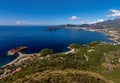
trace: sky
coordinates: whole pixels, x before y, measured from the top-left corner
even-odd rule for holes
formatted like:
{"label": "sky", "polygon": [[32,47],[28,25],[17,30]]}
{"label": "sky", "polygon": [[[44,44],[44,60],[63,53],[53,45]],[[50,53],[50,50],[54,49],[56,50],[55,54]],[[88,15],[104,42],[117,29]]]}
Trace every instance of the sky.
{"label": "sky", "polygon": [[120,0],[0,0],[0,25],[51,25],[68,24],[82,24],[86,23],[93,24],[91,23],[101,22],[105,20],[112,19],[117,18],[115,17],[120,17]]}

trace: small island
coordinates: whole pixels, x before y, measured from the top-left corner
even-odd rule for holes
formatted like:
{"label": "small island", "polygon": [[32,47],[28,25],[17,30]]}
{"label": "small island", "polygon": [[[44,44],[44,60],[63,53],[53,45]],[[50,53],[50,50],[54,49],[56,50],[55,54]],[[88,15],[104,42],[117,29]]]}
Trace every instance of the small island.
{"label": "small island", "polygon": [[64,26],[54,26],[47,28],[46,32],[47,31],[55,31],[59,30],[64,29]]}

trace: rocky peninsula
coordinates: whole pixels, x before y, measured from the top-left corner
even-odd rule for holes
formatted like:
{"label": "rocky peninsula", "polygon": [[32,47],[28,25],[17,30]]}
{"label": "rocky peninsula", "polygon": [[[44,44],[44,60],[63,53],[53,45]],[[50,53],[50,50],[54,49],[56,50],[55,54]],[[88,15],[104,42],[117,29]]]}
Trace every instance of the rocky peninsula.
{"label": "rocky peninsula", "polygon": [[10,50],[6,53],[8,53],[8,55],[13,55],[23,50],[27,49],[27,47],[25,46],[20,46],[15,48],[14,48]]}

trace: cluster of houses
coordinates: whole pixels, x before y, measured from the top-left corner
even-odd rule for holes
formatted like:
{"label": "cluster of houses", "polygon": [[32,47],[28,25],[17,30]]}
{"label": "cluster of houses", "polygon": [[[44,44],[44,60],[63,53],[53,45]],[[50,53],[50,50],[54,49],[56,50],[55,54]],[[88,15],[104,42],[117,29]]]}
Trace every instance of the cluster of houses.
{"label": "cluster of houses", "polygon": [[1,76],[0,74],[0,80],[8,76],[12,76],[13,75],[17,72],[21,71],[23,69],[20,67],[16,68],[11,69],[13,70],[5,69],[4,68],[4,72]]}
{"label": "cluster of houses", "polygon": [[[9,69],[6,68],[6,66],[1,69],[2,71],[3,69],[3,73],[4,74],[0,75],[0,80],[8,76],[12,76],[13,75],[17,72],[21,71],[22,68],[20,67],[15,68],[17,67],[13,67]],[[34,57],[33,56],[30,56],[23,58],[19,60],[15,63],[13,64],[18,65],[23,61],[33,61],[34,59]],[[10,66],[12,65],[7,65]]]}

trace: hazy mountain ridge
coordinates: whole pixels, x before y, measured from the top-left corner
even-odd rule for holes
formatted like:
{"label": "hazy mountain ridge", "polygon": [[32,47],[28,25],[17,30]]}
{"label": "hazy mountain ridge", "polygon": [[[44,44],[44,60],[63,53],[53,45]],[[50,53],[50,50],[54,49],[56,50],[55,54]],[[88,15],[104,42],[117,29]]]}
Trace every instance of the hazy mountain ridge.
{"label": "hazy mountain ridge", "polygon": [[98,28],[96,29],[100,28],[101,29],[106,28],[110,29],[108,28],[119,29],[120,27],[120,19],[118,18],[117,18],[113,20],[108,20],[101,22],[100,22],[93,24],[86,24],[76,25],[72,24],[60,25],[62,28],[62,26],[67,27],[81,27],[84,28],[82,27],[93,28]]}
{"label": "hazy mountain ridge", "polygon": [[113,20],[105,20],[107,21],[97,23],[92,26],[96,28],[98,27],[107,28],[119,29],[120,27],[120,19],[117,18]]}

